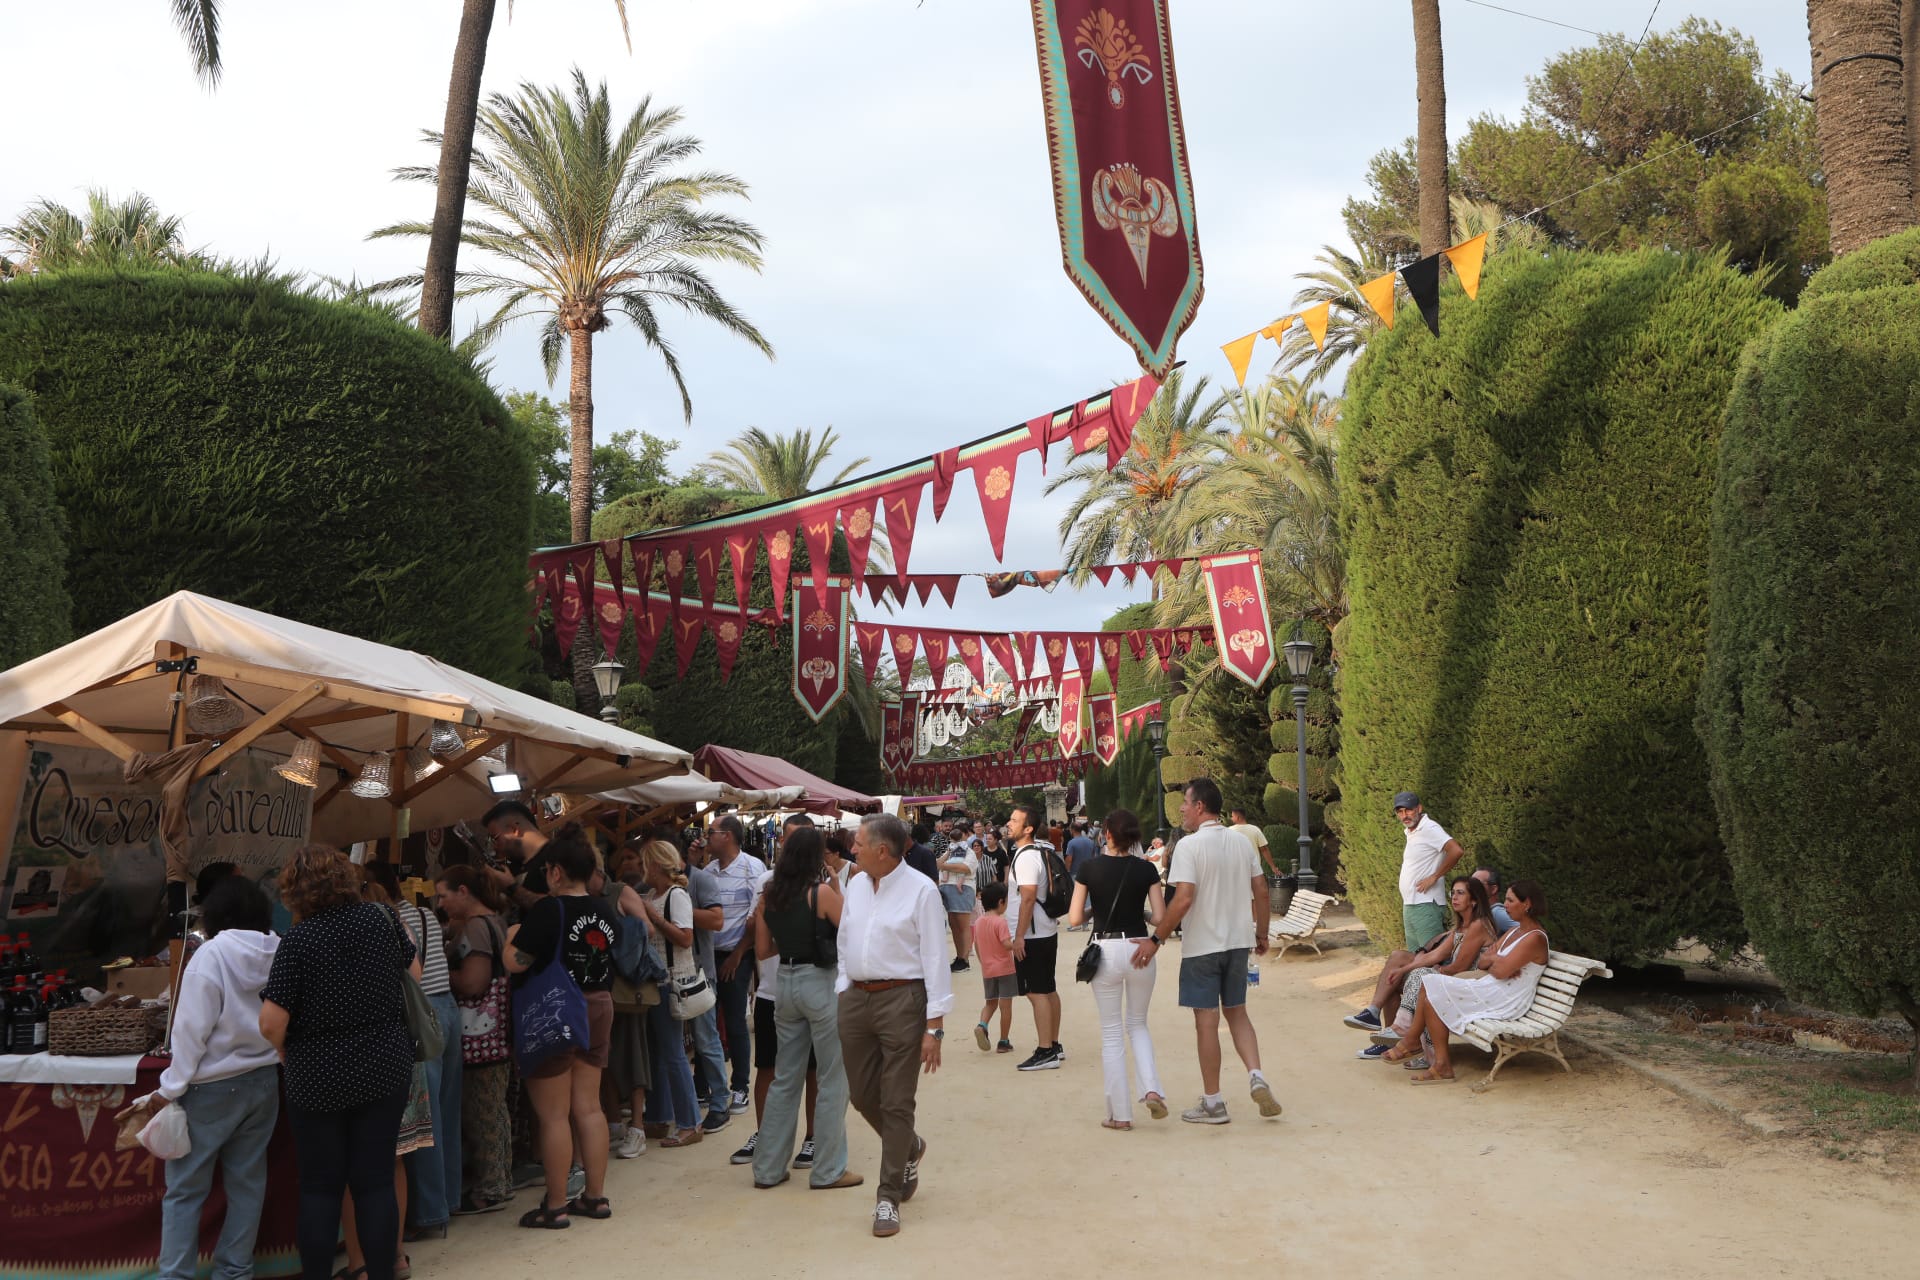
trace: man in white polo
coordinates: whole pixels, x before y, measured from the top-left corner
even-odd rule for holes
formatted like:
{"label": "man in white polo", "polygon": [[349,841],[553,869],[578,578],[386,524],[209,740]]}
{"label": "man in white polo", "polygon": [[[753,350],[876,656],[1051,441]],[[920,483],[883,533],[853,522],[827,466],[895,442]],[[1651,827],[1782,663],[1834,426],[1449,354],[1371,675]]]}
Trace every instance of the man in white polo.
{"label": "man in white polo", "polygon": [[1461,844],[1425,812],[1418,794],[1404,790],[1393,797],[1394,814],[1406,832],[1399,886],[1403,902],[1403,931],[1406,947],[1415,950],[1446,929],[1449,921],[1445,882],[1448,873],[1465,855]]}

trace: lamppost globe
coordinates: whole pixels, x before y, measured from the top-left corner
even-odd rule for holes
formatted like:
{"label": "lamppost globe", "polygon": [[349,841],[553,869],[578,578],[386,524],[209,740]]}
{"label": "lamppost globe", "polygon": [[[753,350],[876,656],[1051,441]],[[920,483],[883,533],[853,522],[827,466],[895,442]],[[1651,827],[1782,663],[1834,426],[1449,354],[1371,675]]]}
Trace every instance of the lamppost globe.
{"label": "lamppost globe", "polygon": [[1282,646],[1287,667],[1296,682],[1303,681],[1310,672],[1313,660],[1314,648],[1312,642],[1297,637],[1288,641]]}
{"label": "lamppost globe", "polygon": [[596,687],[603,704],[600,711],[600,718],[610,724],[618,722],[618,712],[614,702],[624,675],[624,665],[608,655],[603,655],[602,660],[591,668]]}

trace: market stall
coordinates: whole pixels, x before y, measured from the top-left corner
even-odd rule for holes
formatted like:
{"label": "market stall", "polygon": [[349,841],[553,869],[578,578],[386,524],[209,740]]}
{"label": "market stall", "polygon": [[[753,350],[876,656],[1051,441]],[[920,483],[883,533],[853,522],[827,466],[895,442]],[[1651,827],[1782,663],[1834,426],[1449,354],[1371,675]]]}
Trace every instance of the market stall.
{"label": "market stall", "polygon": [[[187,883],[207,863],[225,860],[269,888],[284,856],[305,842],[402,841],[411,830],[475,819],[498,799],[628,787],[687,772],[688,754],[412,653],[182,592],[82,639],[0,674],[0,830],[11,837],[0,850],[1,931],[26,935],[46,968],[69,967],[90,983],[118,956],[171,955],[153,991],[178,972]],[[165,1061],[141,1057],[68,1059],[0,1057],[0,1251],[0,1280],[26,1275],[147,1276],[157,1255],[163,1170],[142,1151],[113,1152],[112,1110],[151,1088]],[[276,1235],[296,1194],[289,1170],[274,1166],[256,1274],[294,1273],[291,1230]]]}
{"label": "market stall", "polygon": [[824,780],[777,757],[709,744],[699,749],[693,759],[695,769],[709,778],[741,788],[756,789],[800,787],[806,796],[796,807],[807,812],[821,815],[838,813],[869,814],[881,811],[881,800]]}

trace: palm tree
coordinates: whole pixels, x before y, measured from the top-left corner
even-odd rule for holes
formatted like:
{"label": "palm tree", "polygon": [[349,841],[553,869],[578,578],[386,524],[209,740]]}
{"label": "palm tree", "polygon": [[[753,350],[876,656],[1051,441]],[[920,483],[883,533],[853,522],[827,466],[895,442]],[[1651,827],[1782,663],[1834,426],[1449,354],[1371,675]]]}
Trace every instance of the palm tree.
{"label": "palm tree", "polygon": [[1176,369],[1163,385],[1134,428],[1131,447],[1116,467],[1107,470],[1104,441],[1079,457],[1046,484],[1047,495],[1075,485],[1080,489],[1060,522],[1059,531],[1065,545],[1065,564],[1077,582],[1084,582],[1094,568],[1111,560],[1132,561],[1185,554],[1184,544],[1168,540],[1161,518],[1178,493],[1198,479],[1217,445],[1215,428],[1229,400],[1225,395],[1210,395],[1209,379],[1203,375],[1188,385],[1184,372]]}
{"label": "palm tree", "polygon": [[[428,334],[445,339],[451,338],[458,252],[470,177],[470,158],[480,98],[480,91],[496,0],[464,0],[455,48],[435,179],[436,197],[419,307],[419,326]],[[614,0],[630,55],[632,47],[625,0]]]}
{"label": "palm tree", "polygon": [[210,87],[217,84],[222,70],[219,42],[219,0],[172,0],[172,14],[176,25],[186,40],[193,58],[196,74]]}
{"label": "palm tree", "polygon": [[1889,59],[1889,51],[1900,50],[1900,5],[1894,0],[1866,4],[1858,0],[1808,0],[1808,26],[1814,73],[1815,130],[1828,200],[1831,248],[1836,257],[1916,223],[1901,62]]}
{"label": "palm tree", "polygon": [[1417,168],[1419,183],[1420,254],[1425,257],[1446,249],[1449,220],[1444,70],[1439,0],[1412,0],[1417,96]]}
{"label": "palm tree", "polygon": [[183,266],[204,264],[205,258],[183,246],[181,218],[162,214],[150,198],[137,192],[117,203],[103,190],[89,191],[84,213],[77,213],[55,202],[43,200],[28,207],[15,224],[0,229],[0,239],[24,255],[17,261],[0,256],[0,277],[84,265],[140,266]]}
{"label": "palm tree", "polygon": [[1359,286],[1394,268],[1380,251],[1368,245],[1356,245],[1352,255],[1325,244],[1316,258],[1322,267],[1298,277],[1307,283],[1294,297],[1292,307],[1295,313],[1324,302],[1331,305],[1324,347],[1318,349],[1302,323],[1292,324],[1283,334],[1275,367],[1279,372],[1296,374],[1308,387],[1324,380],[1340,362],[1361,352],[1381,322],[1359,295]]}
{"label": "palm tree", "polygon": [[[771,357],[773,348],[755,326],[717,291],[703,268],[713,262],[760,269],[762,235],[744,220],[702,207],[711,199],[747,195],[744,181],[725,172],[673,172],[701,149],[698,139],[676,131],[682,113],[643,100],[622,125],[615,121],[604,81],[595,90],[576,67],[569,90],[523,84],[516,96],[492,94],[477,123],[483,143],[474,153],[471,198],[488,216],[465,221],[461,241],[491,259],[487,269],[460,272],[459,296],[502,297],[501,305],[466,341],[474,349],[486,346],[510,323],[528,316],[542,316],[538,347],[550,382],[556,375],[563,347],[569,356],[571,448],[570,500],[571,538],[582,543],[590,537],[593,337],[623,315],[661,358],[681,395],[688,421],[693,409],[678,356],[662,329],[661,310],[668,306],[714,321]],[[411,221],[380,229],[373,236],[431,236],[431,224]],[[399,170],[402,179],[434,184],[437,170],[422,167]],[[386,282],[381,288],[419,287],[421,274]]]}
{"label": "palm tree", "polygon": [[[752,426],[729,442],[726,448],[710,455],[704,467],[718,481],[737,489],[762,494],[775,501],[800,497],[816,488],[814,478],[840,440],[831,426],[824,429],[816,444],[812,430],[801,429],[785,435],[776,435]],[[840,470],[825,487],[840,485],[871,461],[863,456]]]}

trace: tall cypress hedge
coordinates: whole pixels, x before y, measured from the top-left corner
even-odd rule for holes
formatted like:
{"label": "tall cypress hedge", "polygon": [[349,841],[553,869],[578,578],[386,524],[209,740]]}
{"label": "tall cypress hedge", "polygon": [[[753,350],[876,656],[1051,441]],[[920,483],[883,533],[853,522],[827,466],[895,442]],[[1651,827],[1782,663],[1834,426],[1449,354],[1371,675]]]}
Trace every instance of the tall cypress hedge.
{"label": "tall cypress hedge", "polygon": [[1712,766],[1713,792],[1752,940],[1790,990],[1828,1005],[1862,1012],[1899,1011],[1920,1029],[1920,953],[1913,940],[1920,916],[1920,833],[1911,821],[1920,773],[1920,393],[1920,229],[1868,245],[1812,277],[1798,309],[1750,346],[1731,396],[1713,506],[1712,622],[1699,722]]}
{"label": "tall cypress hedge", "polygon": [[0,671],[52,649],[70,639],[70,600],[65,586],[66,564],[65,517],[55,497],[49,447],[29,397],[16,388],[0,384],[0,494],[0,582],[4,582],[8,602],[0,612]]}
{"label": "tall cypress hedge", "polygon": [[1721,419],[1740,349],[1781,313],[1754,281],[1709,258],[1651,251],[1630,255],[1508,255],[1491,263],[1475,302],[1450,285],[1437,340],[1413,316],[1372,342],[1351,378],[1343,419],[1340,476],[1349,560],[1351,632],[1343,654],[1342,749],[1346,881],[1376,937],[1399,937],[1397,874],[1405,838],[1390,813],[1393,793],[1412,788],[1477,861],[1541,881],[1549,893],[1555,947],[1608,958],[1657,952],[1685,935],[1724,945],[1742,934],[1692,714],[1706,647],[1708,510]]}
{"label": "tall cypress hedge", "polygon": [[96,629],[177,590],[188,589],[338,631],[425,652],[480,675],[513,683],[526,665],[526,562],[533,481],[530,445],[487,382],[440,343],[374,310],[305,295],[283,282],[186,271],[126,273],[92,267],[9,283],[0,290],[0,378],[31,390],[51,446],[55,495],[69,521],[68,581],[76,631]]}

